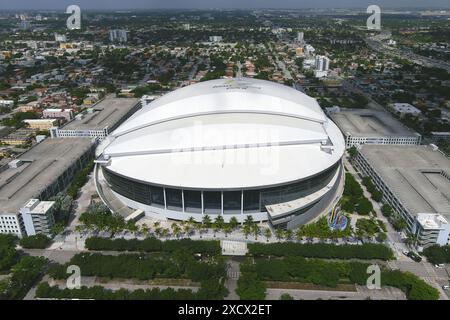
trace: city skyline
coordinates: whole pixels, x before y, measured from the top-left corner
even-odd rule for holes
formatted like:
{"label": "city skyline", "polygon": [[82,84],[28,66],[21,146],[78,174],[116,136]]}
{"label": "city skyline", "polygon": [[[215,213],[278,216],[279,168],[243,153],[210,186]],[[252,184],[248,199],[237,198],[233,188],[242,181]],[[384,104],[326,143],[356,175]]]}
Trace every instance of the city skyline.
{"label": "city skyline", "polygon": [[363,8],[373,4],[388,8],[418,8],[423,9],[450,8],[450,3],[445,0],[434,0],[425,2],[417,0],[399,0],[395,1],[383,0],[376,1],[364,0],[342,0],[338,2],[327,0],[308,0],[299,2],[294,0],[283,0],[279,1],[267,0],[262,1],[250,0],[230,0],[225,3],[217,1],[197,0],[192,0],[188,2],[177,0],[155,0],[150,3],[145,0],[132,0],[125,2],[114,0],[108,1],[108,8],[105,8],[104,1],[98,0],[86,1],[88,0],[66,0],[60,1],[50,0],[36,1],[24,0],[12,1],[8,0],[0,3],[0,10],[44,10],[53,9],[58,10],[74,4],[86,9],[107,9],[111,10],[138,9],[261,9],[265,8],[282,9],[302,9]]}

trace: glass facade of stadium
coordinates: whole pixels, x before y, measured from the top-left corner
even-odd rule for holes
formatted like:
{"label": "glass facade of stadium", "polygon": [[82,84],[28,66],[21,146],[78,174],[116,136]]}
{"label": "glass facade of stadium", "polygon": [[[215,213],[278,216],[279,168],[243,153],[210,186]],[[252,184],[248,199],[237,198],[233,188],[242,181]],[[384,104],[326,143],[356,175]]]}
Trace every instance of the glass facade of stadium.
{"label": "glass facade of stadium", "polygon": [[154,185],[122,176],[110,170],[106,167],[103,167],[103,174],[111,189],[124,197],[134,201],[148,206],[186,213],[203,214],[221,214],[225,215],[242,214],[249,214],[261,212],[266,212],[265,206],[275,204],[284,203],[308,196],[322,189],[328,185],[340,168],[341,161],[338,162],[326,170],[314,176],[308,178],[274,187],[254,189],[234,190],[204,190],[183,188],[185,189]]}

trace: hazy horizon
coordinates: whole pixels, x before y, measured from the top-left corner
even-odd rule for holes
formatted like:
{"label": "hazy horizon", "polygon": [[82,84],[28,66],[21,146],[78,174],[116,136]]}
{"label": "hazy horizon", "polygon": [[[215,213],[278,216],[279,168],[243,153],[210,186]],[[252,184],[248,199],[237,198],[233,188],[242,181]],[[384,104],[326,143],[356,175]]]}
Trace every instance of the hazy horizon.
{"label": "hazy horizon", "polygon": [[187,1],[175,0],[129,0],[125,2],[122,0],[2,0],[0,4],[0,10],[63,10],[69,5],[74,4],[79,5],[82,9],[109,10],[156,9],[261,9],[265,8],[278,9],[311,9],[315,8],[319,9],[334,8],[365,8],[369,5],[374,4],[387,8],[414,8],[423,9],[450,8],[450,0],[431,0],[427,1],[419,0],[342,0],[335,1],[327,0],[229,0],[225,2],[216,0],[191,0]]}

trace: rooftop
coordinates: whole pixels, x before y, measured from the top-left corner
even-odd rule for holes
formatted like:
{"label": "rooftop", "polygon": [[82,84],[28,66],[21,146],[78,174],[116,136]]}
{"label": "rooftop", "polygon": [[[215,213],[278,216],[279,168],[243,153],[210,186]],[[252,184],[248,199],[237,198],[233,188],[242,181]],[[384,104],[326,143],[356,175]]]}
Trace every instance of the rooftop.
{"label": "rooftop", "polygon": [[441,229],[443,224],[444,225],[448,224],[447,220],[441,215],[440,214],[436,214],[420,213],[417,217],[418,222],[421,224],[424,229]]}
{"label": "rooftop", "polygon": [[404,206],[414,215],[421,213],[439,213],[450,219],[450,160],[438,151],[433,151],[432,146],[397,146],[385,145],[381,146],[373,145],[363,145],[360,150],[362,154],[390,188],[397,196]]}
{"label": "rooftop", "polygon": [[110,96],[101,101],[91,108],[85,111],[83,118],[78,120],[78,116],[64,126],[59,129],[63,130],[102,130],[106,128],[112,128],[138,103],[139,99],[129,98],[113,98]]}
{"label": "rooftop", "polygon": [[331,118],[338,126],[344,134],[350,133],[352,136],[367,137],[394,136],[400,137],[403,136],[416,136],[417,134],[406,127],[388,113],[384,111],[379,111],[367,109],[342,109],[342,107],[340,112],[332,113]]}
{"label": "rooftop", "polygon": [[92,144],[91,139],[81,138],[75,138],[71,139],[46,139],[17,158],[22,160],[23,164],[17,168],[8,168],[0,173],[0,214],[5,213],[15,213],[32,198],[37,198],[42,191],[48,186],[83,154],[89,149]]}

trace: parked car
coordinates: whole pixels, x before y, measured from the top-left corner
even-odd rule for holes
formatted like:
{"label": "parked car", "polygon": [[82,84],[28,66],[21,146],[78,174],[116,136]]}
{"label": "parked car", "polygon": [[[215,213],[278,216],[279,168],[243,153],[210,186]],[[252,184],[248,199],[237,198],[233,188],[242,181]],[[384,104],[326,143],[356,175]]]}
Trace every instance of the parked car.
{"label": "parked car", "polygon": [[406,255],[410,258],[416,262],[421,262],[422,260],[422,259],[419,255],[412,251],[411,251]]}
{"label": "parked car", "polygon": [[450,286],[449,285],[445,285],[441,287],[445,290],[450,290]]}
{"label": "parked car", "polygon": [[442,269],[446,268],[445,267],[445,265],[441,263],[442,264],[437,264],[433,265],[437,268]]}

